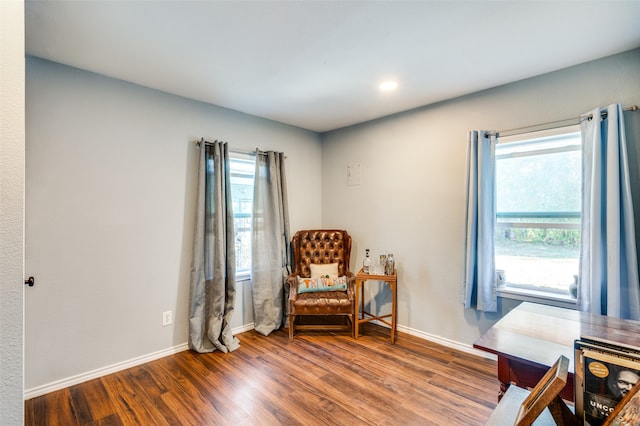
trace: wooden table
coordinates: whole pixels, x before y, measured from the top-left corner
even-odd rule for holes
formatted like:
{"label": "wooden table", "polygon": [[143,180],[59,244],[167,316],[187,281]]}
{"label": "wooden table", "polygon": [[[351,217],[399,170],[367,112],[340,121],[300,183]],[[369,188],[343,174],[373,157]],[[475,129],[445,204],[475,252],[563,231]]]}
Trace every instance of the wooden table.
{"label": "wooden table", "polygon": [[637,346],[640,339],[640,322],[625,320],[598,315],[594,315],[574,310],[554,307],[527,302],[523,302],[495,324],[474,343],[473,347],[498,355],[498,378],[500,382],[499,400],[504,394],[511,383],[523,388],[533,388],[546,372],[561,355],[565,355],[570,360],[567,384],[560,395],[564,400],[574,401],[574,341],[582,336],[589,336],[629,345]]}
{"label": "wooden table", "polygon": [[[395,340],[397,309],[397,272],[395,269],[392,275],[365,274],[361,268],[356,275],[355,301],[356,313],[356,317],[354,325],[354,334],[357,339],[359,335],[359,324],[375,320],[377,320],[391,327],[390,333],[391,343],[394,344]],[[374,315],[365,311],[364,298],[364,283],[369,280],[383,281],[388,284],[392,293],[392,313],[384,315]],[[391,323],[385,319],[391,317]]]}

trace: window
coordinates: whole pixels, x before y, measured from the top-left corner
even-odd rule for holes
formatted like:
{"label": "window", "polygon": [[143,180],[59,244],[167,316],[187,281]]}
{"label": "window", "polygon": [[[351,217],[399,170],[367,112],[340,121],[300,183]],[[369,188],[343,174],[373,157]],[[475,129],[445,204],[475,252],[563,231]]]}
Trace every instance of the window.
{"label": "window", "polygon": [[549,294],[568,295],[570,286],[578,275],[581,225],[581,139],[578,127],[572,127],[543,132],[500,138],[496,147],[496,199],[495,260],[496,270],[503,272],[506,289],[535,290]]}
{"label": "window", "polygon": [[236,278],[239,280],[248,279],[251,271],[251,229],[255,164],[255,160],[253,156],[244,154],[230,153],[231,190],[232,194],[235,235],[236,261]]}

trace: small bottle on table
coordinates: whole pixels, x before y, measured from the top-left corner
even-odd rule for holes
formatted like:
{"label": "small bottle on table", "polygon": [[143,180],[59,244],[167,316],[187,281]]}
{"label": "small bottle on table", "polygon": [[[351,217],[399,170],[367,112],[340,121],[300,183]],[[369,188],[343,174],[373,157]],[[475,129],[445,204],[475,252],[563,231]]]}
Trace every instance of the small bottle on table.
{"label": "small bottle on table", "polygon": [[371,265],[372,264],[371,259],[369,253],[369,249],[366,249],[366,254],[363,263],[363,273],[368,274],[370,273]]}
{"label": "small bottle on table", "polygon": [[395,261],[392,253],[388,253],[386,260],[385,269],[385,275],[393,275],[395,268]]}

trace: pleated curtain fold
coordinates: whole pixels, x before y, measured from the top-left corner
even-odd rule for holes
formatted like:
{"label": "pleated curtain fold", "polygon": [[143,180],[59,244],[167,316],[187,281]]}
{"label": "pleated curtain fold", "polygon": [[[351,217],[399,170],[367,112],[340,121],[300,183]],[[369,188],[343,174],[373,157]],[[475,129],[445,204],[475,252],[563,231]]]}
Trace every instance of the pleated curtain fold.
{"label": "pleated curtain fold", "polygon": [[578,290],[578,306],[582,311],[627,319],[640,320],[640,292],[634,218],[623,112],[621,105],[615,104],[603,109],[597,108],[584,115],[581,124],[583,148],[582,239],[580,257],[580,270]]}
{"label": "pleated curtain fold", "polygon": [[235,244],[228,150],[227,144],[222,142],[206,143],[200,143],[199,175],[198,173],[196,216],[191,274],[190,299],[189,348],[198,352],[211,352],[217,349],[225,353],[239,348],[239,342],[231,332],[230,323],[234,308],[235,288]]}
{"label": "pleated curtain fold", "polygon": [[471,131],[468,136],[466,170],[466,208],[464,265],[461,295],[461,300],[466,308],[474,308],[481,311],[492,312],[497,312],[497,292],[495,276],[494,241],[494,230],[496,213],[495,182],[495,149],[496,139],[495,132],[481,131]]}
{"label": "pleated curtain fold", "polygon": [[257,154],[255,172],[252,233],[252,252],[253,308],[255,329],[259,334],[268,335],[282,326],[287,315],[285,299],[289,295],[285,291],[285,282],[290,270],[290,236],[287,192],[286,188],[285,155],[279,152],[270,151]]}

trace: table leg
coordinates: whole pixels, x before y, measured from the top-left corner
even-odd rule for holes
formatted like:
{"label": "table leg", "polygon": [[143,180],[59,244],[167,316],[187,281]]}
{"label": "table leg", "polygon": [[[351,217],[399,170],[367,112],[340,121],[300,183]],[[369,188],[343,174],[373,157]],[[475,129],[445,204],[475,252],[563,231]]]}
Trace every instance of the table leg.
{"label": "table leg", "polygon": [[498,366],[498,378],[500,385],[500,389],[498,395],[498,401],[500,401],[510,385],[511,381],[511,377],[510,373],[511,369],[509,359],[499,354],[497,362]]}
{"label": "table leg", "polygon": [[396,323],[397,311],[397,282],[391,282],[390,285],[392,292],[392,315],[391,338],[391,343],[394,344],[395,342]]}
{"label": "table leg", "polygon": [[500,382],[500,389],[498,395],[498,402],[501,400],[510,385],[502,382]]}
{"label": "table leg", "polygon": [[361,315],[361,319],[364,319],[365,317],[365,313],[364,308],[365,310],[364,295],[364,282],[366,281],[361,281],[360,284],[361,291],[360,304],[361,304],[360,309]]}
{"label": "table leg", "polygon": [[355,286],[355,306],[354,325],[353,323],[354,331],[354,338],[357,339],[359,335],[359,321],[360,317],[359,310],[359,291],[361,282],[360,281],[356,279]]}

